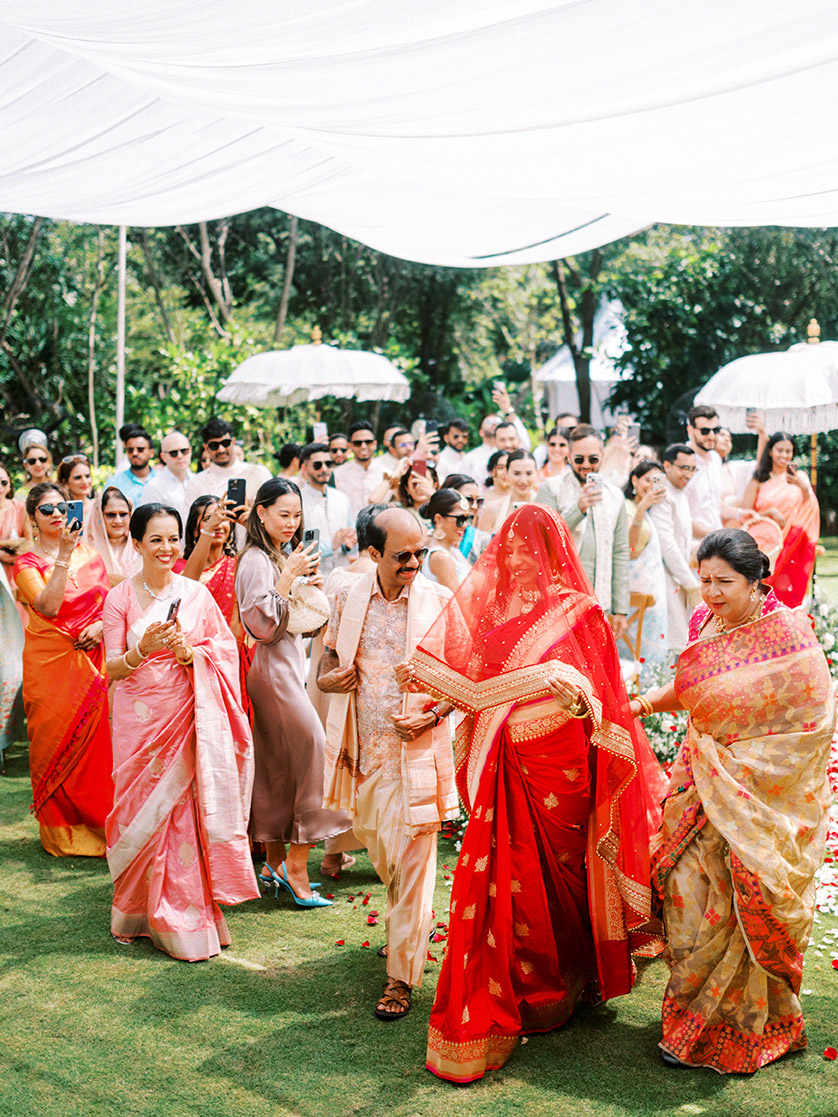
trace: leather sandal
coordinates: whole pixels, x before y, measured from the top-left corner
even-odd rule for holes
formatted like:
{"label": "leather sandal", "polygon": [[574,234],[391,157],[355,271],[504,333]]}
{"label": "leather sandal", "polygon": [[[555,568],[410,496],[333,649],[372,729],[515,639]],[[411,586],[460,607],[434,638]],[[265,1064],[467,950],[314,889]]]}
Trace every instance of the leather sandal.
{"label": "leather sandal", "polygon": [[374,1010],[376,1017],[382,1020],[391,1020],[400,1019],[407,1015],[411,1006],[411,997],[412,991],[411,986],[400,980],[388,976],[384,990]]}

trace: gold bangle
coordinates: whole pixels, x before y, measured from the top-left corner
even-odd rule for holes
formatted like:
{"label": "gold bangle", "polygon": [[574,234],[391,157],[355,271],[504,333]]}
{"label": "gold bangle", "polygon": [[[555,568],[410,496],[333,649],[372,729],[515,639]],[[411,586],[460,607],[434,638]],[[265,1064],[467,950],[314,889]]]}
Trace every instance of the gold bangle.
{"label": "gold bangle", "polygon": [[182,659],[180,657],[176,657],[182,666],[187,667],[191,665],[194,659],[194,649],[191,647],[187,647],[186,651],[187,653],[186,657]]}
{"label": "gold bangle", "polygon": [[69,561],[61,560],[54,560],[54,567],[60,567],[64,568],[68,570],[70,565]]}
{"label": "gold bangle", "polygon": [[639,695],[637,699],[640,706],[639,717],[645,718],[651,715],[655,712],[652,703],[648,697],[644,695]]}

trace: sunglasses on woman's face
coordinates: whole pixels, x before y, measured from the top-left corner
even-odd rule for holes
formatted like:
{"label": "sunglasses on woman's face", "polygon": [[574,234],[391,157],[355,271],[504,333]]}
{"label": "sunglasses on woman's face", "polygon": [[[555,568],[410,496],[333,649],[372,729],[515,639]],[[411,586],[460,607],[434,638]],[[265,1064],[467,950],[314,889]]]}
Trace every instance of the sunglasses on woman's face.
{"label": "sunglasses on woman's face", "polygon": [[213,452],[217,451],[220,448],[229,448],[233,443],[232,437],[227,437],[225,438],[215,439],[209,440],[206,444],[208,449]]}
{"label": "sunglasses on woman's face", "polygon": [[61,460],[61,464],[66,464],[72,462],[82,462],[87,463],[88,459],[85,455],[78,453],[65,456]]}
{"label": "sunglasses on woman's face", "polygon": [[45,464],[49,461],[47,457],[43,456],[44,457],[32,457],[25,459],[24,464],[28,465],[37,464]]}
{"label": "sunglasses on woman's face", "polygon": [[6,488],[10,486],[10,484],[9,480],[5,479],[0,479],[0,487]]}
{"label": "sunglasses on woman's face", "polygon": [[62,514],[66,514],[68,506],[66,502],[59,502],[55,504],[48,503],[43,504],[37,507],[37,511],[43,515],[47,516],[51,516],[56,510]]}
{"label": "sunglasses on woman's face", "polygon": [[472,521],[473,517],[463,514],[462,515],[446,514],[445,518],[451,518],[455,520],[455,524],[458,529],[463,528]]}

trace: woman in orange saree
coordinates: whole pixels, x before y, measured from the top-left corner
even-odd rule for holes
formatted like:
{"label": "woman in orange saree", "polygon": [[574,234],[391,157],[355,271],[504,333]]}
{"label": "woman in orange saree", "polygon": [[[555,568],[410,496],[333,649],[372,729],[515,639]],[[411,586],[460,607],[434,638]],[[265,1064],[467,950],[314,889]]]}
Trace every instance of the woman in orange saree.
{"label": "woman in orange saree", "polygon": [[42,847],[55,856],[105,856],[104,823],[113,801],[112,756],[101,638],[103,603],[111,585],[99,554],[77,541],[78,533],[66,528],[66,503],[63,494],[50,482],[33,486],[26,500],[27,510],[38,537],[33,550],[18,557],[13,570],[19,596],[29,607],[23,658],[23,697],[30,743],[30,772],[33,789],[33,810],[39,822]]}
{"label": "woman in orange saree", "polygon": [[807,1042],[799,997],[803,959],[814,916],[814,875],[823,854],[830,795],[826,769],[835,720],[834,692],[825,658],[806,614],[786,608],[762,581],[769,563],[746,532],[727,528],[707,535],[697,551],[704,603],[692,615],[689,645],[679,658],[674,683],[635,700],[638,713],[686,707],[690,714],[688,732],[674,767],[652,871],[653,886],[663,906],[668,941],[665,957],[671,972],[664,1000],[662,1052],[670,1066],[708,1066],[721,1073],[752,1073],[786,1053],[804,1048]]}
{"label": "woman in orange saree", "polygon": [[632,949],[655,950],[650,920],[649,841],[657,826],[664,779],[644,735],[631,717],[615,643],[562,520],[542,505],[524,505],[507,519],[411,659],[412,683],[467,712],[455,736],[458,786],[470,816],[453,882],[449,939],[431,1015],[426,1065],[433,1073],[455,1082],[468,1082],[507,1062],[522,1032],[545,1031],[565,1023],[581,996],[593,1003],[630,992],[634,979]]}
{"label": "woman in orange saree", "polygon": [[[199,961],[217,954],[231,939],[219,903],[234,904],[259,896],[250,855],[247,828],[253,773],[252,737],[241,703],[237,651],[229,628],[205,587],[171,572],[180,550],[180,521],[176,511],[158,504],[143,505],[132,515],[131,532],[143,560],[142,571],[118,584],[108,596],[104,616],[108,674],[117,681],[113,709],[115,800],[107,825],[109,867],[115,884],[110,931],[120,943],[146,936],[159,949],[180,960]],[[179,601],[176,623],[167,619],[174,602]]]}
{"label": "woman in orange saree", "polygon": [[[762,517],[775,521],[782,529],[782,549],[774,562],[772,576],[767,580],[781,602],[792,608],[801,605],[807,593],[815,561],[815,551],[819,536],[820,523],[818,502],[807,477],[792,464],[795,449],[792,437],[782,431],[771,436],[760,458],[752,480],[746,489],[742,503],[744,508],[751,508]],[[746,528],[763,550],[769,550],[772,542],[772,529],[757,522]]]}

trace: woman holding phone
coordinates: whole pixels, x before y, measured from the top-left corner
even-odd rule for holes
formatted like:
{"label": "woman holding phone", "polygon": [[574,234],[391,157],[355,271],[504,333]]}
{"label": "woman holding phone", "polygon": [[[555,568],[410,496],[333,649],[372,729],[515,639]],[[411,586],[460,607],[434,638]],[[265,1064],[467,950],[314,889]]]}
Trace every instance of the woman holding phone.
{"label": "woman holding phone", "polygon": [[[288,891],[298,906],[309,908],[331,906],[312,886],[308,872],[308,858],[312,845],[352,830],[348,815],[323,808],[325,734],[323,727],[305,691],[303,679],[304,658],[301,637],[290,632],[291,597],[299,578],[316,587],[322,586],[317,546],[302,544],[302,505],[300,491],[295,483],[280,477],[265,482],[259,489],[247,522],[247,538],[237,566],[236,591],[242,623],[256,644],[247,683],[254,716],[255,773],[251,828],[253,840],[265,843],[267,857],[258,879],[267,892]],[[325,600],[324,625],[328,617],[328,604]]]}
{"label": "woman holding phone", "polygon": [[101,556],[79,539],[79,529],[66,523],[67,504],[64,492],[48,481],[32,487],[25,505],[35,533],[34,549],[18,556],[13,569],[19,598],[29,607],[23,658],[23,697],[29,738],[33,804],[44,849],[55,856],[103,856],[105,852],[104,824],[113,796],[111,743],[101,639],[103,603],[111,585]]}
{"label": "woman holding phone", "polygon": [[113,710],[115,799],[107,825],[109,867],[114,881],[111,933],[122,944],[144,936],[161,950],[178,959],[197,962],[217,954],[231,941],[219,903],[234,904],[259,896],[248,848],[247,827],[253,768],[251,733],[241,704],[237,649],[231,632],[206,587],[172,572],[180,552],[180,515],[168,506],[153,503],[140,506],[132,515],[130,529],[134,548],[143,561],[141,571],[112,589],[105,604],[104,620],[108,675],[116,682]]}

